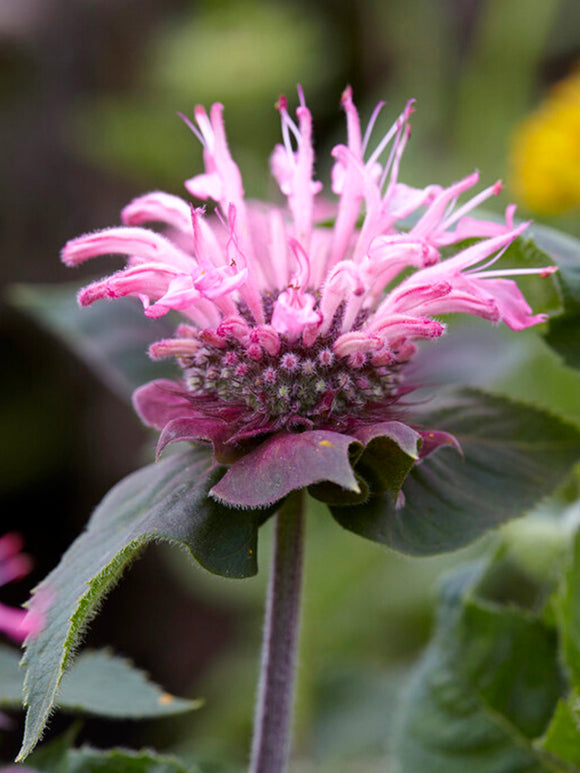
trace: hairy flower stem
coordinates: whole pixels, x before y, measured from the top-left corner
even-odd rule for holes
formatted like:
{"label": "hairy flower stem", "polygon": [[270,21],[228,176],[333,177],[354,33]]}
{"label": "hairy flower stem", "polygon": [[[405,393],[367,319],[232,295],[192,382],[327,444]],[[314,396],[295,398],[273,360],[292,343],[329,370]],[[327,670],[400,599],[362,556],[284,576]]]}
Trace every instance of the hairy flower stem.
{"label": "hairy flower stem", "polygon": [[302,577],[305,497],[304,492],[298,491],[290,495],[276,517],[276,524],[273,561],[267,596],[263,641],[260,679],[256,707],[254,733],[249,773],[282,773],[286,770],[289,751],[299,626]]}

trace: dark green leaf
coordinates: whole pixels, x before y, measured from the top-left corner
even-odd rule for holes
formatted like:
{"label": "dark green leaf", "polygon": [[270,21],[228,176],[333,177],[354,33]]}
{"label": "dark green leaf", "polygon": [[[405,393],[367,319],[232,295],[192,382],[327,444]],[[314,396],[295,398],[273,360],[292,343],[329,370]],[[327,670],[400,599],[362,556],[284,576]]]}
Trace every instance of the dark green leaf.
{"label": "dark green leaf", "polygon": [[463,455],[452,447],[443,447],[413,467],[403,486],[405,503],[398,507],[389,492],[372,497],[365,504],[345,507],[331,506],[332,514],[341,525],[360,535],[409,554],[426,555],[453,550],[469,543],[491,528],[520,515],[553,490],[580,457],[580,430],[541,410],[471,389],[453,391],[440,399],[438,408],[420,419],[422,425],[451,433],[460,443]]}
{"label": "dark green leaf", "polygon": [[573,686],[580,691],[580,529],[575,534],[571,558],[566,570],[564,580],[557,602],[559,624],[562,634],[562,645],[563,657],[571,678]]}
{"label": "dark green leaf", "polygon": [[18,649],[4,645],[0,645],[0,707],[7,708],[21,708],[22,704],[22,683],[23,673],[20,668],[20,663],[21,653]]}
{"label": "dark green leaf", "polygon": [[[52,755],[47,759],[43,759],[40,754],[34,756],[31,760],[31,764],[40,764],[42,773],[195,773],[198,769],[190,765],[186,765],[174,757],[158,754],[148,749],[137,751],[125,749],[114,749],[102,751],[85,747],[77,749],[69,749],[60,755]],[[39,762],[35,763],[38,756]]]}
{"label": "dark green leaf", "polygon": [[169,716],[194,710],[202,706],[202,701],[192,701],[176,697],[164,691],[149,680],[146,674],[124,659],[105,651],[88,651],[81,654],[64,677],[57,698],[57,704],[60,709],[68,712],[93,714],[114,718],[126,718],[139,719]]}
{"label": "dark green leaf", "polygon": [[[65,674],[57,698],[58,709],[65,712],[97,715],[114,718],[142,719],[169,716],[194,710],[202,706],[202,701],[187,700],[170,695],[148,679],[147,675],[135,667],[129,661],[103,650],[83,652]],[[0,650],[0,707],[16,709],[22,708],[24,670],[19,667],[20,655],[18,650],[2,646]]]}
{"label": "dark green leaf", "polygon": [[580,772],[580,717],[578,711],[578,703],[579,699],[577,694],[573,694],[571,698],[559,702],[551,723],[544,737],[537,743],[537,747],[553,755],[567,763],[566,770],[575,773]]}
{"label": "dark green leaf", "polygon": [[396,747],[402,773],[414,773],[425,770],[431,773],[461,773],[467,768],[473,773],[537,773],[550,770],[562,770],[541,751],[534,748],[532,737],[544,731],[563,689],[558,665],[555,635],[540,618],[522,610],[482,602],[473,594],[482,576],[481,565],[461,570],[449,578],[444,588],[435,637],[408,688],[398,729]]}
{"label": "dark green leaf", "polygon": [[78,291],[87,281],[80,286],[77,282],[58,285],[18,285],[12,288],[10,297],[13,303],[31,316],[41,325],[63,341],[122,399],[129,400],[134,389],[148,381],[159,378],[175,376],[176,368],[169,363],[153,362],[147,355],[148,346],[156,340],[171,336],[174,327],[168,318],[153,321],[144,316],[142,308],[136,299],[121,299],[111,303],[98,303],[88,308],[80,308],[76,299]]}
{"label": "dark green leaf", "polygon": [[257,572],[256,555],[258,527],[268,515],[269,511],[233,510],[209,498],[206,494],[223,473],[223,469],[213,464],[209,452],[204,448],[197,446],[136,472],[114,487],[95,511],[85,532],[71,546],[57,567],[39,587],[37,599],[50,602],[43,631],[28,644],[24,662],[27,668],[25,687],[28,713],[21,758],[29,753],[39,738],[55,700],[56,692],[68,661],[85,626],[94,615],[103,598],[119,578],[124,568],[146,544],[153,541],[166,540],[186,548],[201,565],[213,572],[231,577],[247,577]]}
{"label": "dark green leaf", "polygon": [[565,688],[559,666],[556,633],[546,627],[542,620],[515,607],[501,607],[483,604],[471,599],[465,602],[458,642],[461,652],[459,667],[463,677],[488,708],[502,717],[520,733],[531,739],[543,733]]}

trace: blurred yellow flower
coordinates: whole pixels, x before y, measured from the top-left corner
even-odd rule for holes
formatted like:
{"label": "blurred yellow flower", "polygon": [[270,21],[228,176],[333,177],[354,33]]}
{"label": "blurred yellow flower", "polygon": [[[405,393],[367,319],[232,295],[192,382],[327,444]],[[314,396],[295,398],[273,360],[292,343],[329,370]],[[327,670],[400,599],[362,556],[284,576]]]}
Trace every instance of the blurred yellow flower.
{"label": "blurred yellow flower", "polygon": [[516,194],[529,209],[544,214],[559,214],[580,206],[580,65],[572,74],[552,88],[544,102],[518,126],[514,134],[511,154],[512,170],[512,183]]}

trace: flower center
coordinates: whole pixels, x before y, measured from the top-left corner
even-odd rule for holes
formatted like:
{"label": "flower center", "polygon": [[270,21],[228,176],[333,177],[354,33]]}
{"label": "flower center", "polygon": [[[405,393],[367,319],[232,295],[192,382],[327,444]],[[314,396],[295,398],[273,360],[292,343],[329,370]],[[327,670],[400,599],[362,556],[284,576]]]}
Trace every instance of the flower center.
{"label": "flower center", "polygon": [[[260,414],[264,423],[291,431],[358,424],[373,418],[374,410],[394,402],[400,390],[399,368],[385,365],[375,367],[365,355],[355,363],[335,355],[332,346],[339,334],[343,308],[337,314],[328,335],[319,337],[314,346],[306,347],[299,341],[291,342],[282,338],[280,350],[276,355],[267,354],[260,346],[247,346],[231,337],[225,349],[207,343],[192,357],[183,363],[186,387],[193,397],[212,398],[221,404],[226,403],[243,407],[256,418]],[[365,321],[362,316],[355,325],[355,329]]]}

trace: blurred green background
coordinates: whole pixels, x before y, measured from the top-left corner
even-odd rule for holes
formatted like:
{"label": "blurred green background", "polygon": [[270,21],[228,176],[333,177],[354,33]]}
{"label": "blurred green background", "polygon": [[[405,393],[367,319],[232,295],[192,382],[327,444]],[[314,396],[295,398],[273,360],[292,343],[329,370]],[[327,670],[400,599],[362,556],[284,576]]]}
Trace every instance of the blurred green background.
{"label": "blurred green background", "polygon": [[[508,186],[496,209],[515,199],[520,214],[580,235],[580,98],[561,105],[553,88],[574,73],[580,58],[580,6],[576,0],[338,0],[0,0],[1,275],[0,338],[3,364],[0,391],[1,530],[22,530],[37,563],[32,581],[49,572],[108,488],[150,456],[152,441],[130,410],[70,353],[6,300],[11,283],[61,282],[109,270],[105,260],[73,274],[59,265],[58,252],[68,237],[118,222],[118,212],[134,195],[160,188],[182,195],[182,182],[201,168],[201,149],[175,113],[191,114],[194,103],[224,102],[230,145],[250,196],[267,197],[275,191],[268,173],[268,157],[279,136],[279,120],[273,104],[282,92],[295,104],[295,84],[301,83],[314,116],[318,175],[327,180],[330,148],[345,135],[339,95],[349,82],[364,118],[380,98],[388,102],[375,130],[379,138],[409,97],[417,98],[412,137],[403,162],[401,179],[414,185],[447,184],[478,167],[485,187],[501,176]],[[465,555],[419,560],[398,558],[341,530],[320,510],[309,517],[305,613],[297,723],[297,770],[350,770],[365,773],[387,769],[388,739],[398,686],[429,635],[437,576]],[[177,746],[211,770],[226,762],[243,767],[248,745],[271,529],[263,529],[260,577],[237,584],[193,571],[178,554],[159,549],[149,551],[110,598],[88,637],[90,646],[113,645],[174,692],[206,697],[206,708],[187,720],[150,726],[89,722],[82,736],[97,745],[154,743],[161,747]],[[580,381],[529,335],[521,335],[508,364],[489,374],[496,389],[534,401],[580,422]],[[22,602],[27,590],[24,584],[2,591],[4,601]],[[15,735],[0,737],[0,754],[7,760],[19,741]],[[547,201],[531,193],[528,178],[555,192]],[[57,717],[54,734],[67,724]]]}

